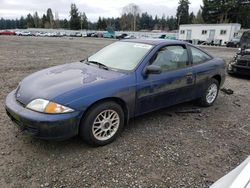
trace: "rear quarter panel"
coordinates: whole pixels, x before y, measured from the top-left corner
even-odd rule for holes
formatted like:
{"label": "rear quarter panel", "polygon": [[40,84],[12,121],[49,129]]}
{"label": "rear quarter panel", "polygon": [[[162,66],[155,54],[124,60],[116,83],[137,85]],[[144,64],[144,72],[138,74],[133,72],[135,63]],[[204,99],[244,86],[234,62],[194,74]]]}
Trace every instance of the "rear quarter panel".
{"label": "rear quarter panel", "polygon": [[207,87],[208,82],[214,77],[218,77],[218,75],[221,79],[220,83],[220,87],[224,84],[225,78],[225,71],[226,65],[225,61],[219,58],[214,58],[206,62],[196,65],[193,66],[193,69],[195,76],[196,93],[196,97],[200,97],[203,94]]}

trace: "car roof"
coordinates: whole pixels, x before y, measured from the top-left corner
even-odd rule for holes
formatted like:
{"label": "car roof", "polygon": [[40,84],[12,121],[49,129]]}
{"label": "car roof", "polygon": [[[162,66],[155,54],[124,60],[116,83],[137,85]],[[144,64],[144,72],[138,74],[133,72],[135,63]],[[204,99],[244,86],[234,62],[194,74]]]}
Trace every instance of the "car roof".
{"label": "car roof", "polygon": [[196,48],[200,50],[208,55],[212,58],[214,57],[209,53],[203,49],[202,49],[199,47],[193,45],[187,42],[182,41],[178,40],[161,39],[126,39],[124,40],[120,40],[123,42],[129,42],[140,43],[147,44],[155,46],[160,45],[173,45],[177,44],[182,45],[188,44],[188,45]]}
{"label": "car roof", "polygon": [[165,44],[163,45],[180,44],[187,44],[187,43],[182,41],[176,40],[159,39],[158,39],[126,39],[121,41],[125,42],[129,42],[142,43],[157,46],[155,45]]}

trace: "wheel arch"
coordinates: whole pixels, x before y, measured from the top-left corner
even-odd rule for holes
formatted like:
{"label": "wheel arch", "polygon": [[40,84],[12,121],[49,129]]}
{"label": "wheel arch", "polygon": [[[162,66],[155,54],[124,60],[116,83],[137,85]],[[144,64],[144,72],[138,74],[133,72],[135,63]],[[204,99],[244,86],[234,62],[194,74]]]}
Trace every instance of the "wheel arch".
{"label": "wheel arch", "polygon": [[212,78],[217,80],[219,84],[220,87],[222,79],[221,77],[218,73],[216,76],[215,74]]}
{"label": "wheel arch", "polygon": [[[81,122],[82,122],[85,116],[91,109],[100,104],[106,102],[111,101],[109,102],[114,102],[121,106],[122,109],[124,113],[124,123],[127,124],[129,120],[129,112],[126,102],[120,98],[116,97],[107,97],[109,98],[104,98],[96,101],[89,106],[83,114],[81,118]],[[79,127],[80,129],[80,124]]]}

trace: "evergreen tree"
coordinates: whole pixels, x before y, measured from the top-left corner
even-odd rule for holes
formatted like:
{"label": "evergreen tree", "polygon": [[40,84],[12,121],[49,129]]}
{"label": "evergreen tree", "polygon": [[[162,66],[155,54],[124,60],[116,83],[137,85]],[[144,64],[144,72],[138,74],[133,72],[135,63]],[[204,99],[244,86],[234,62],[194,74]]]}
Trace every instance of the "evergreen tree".
{"label": "evergreen tree", "polygon": [[88,27],[88,22],[86,14],[83,12],[80,17],[81,19],[81,29],[87,29]]}
{"label": "evergreen tree", "polygon": [[63,19],[65,20],[60,21],[60,24],[62,28],[67,29],[69,28],[69,23],[67,19]]}
{"label": "evergreen tree", "polygon": [[250,0],[238,0],[235,7],[232,11],[229,12],[229,17],[230,17],[232,22],[237,23],[241,23],[242,27],[245,28],[250,28]]}
{"label": "evergreen tree", "polygon": [[46,19],[47,23],[45,23],[47,29],[48,28],[54,28],[54,18],[51,8],[48,8],[47,10],[47,14]]}
{"label": "evergreen tree", "polygon": [[202,15],[202,10],[200,9],[197,13],[197,14],[194,19],[193,22],[195,24],[203,24],[204,22]]}
{"label": "evergreen tree", "polygon": [[192,24],[194,23],[195,17],[194,13],[192,11],[189,16],[189,23]]}
{"label": "evergreen tree", "polygon": [[47,18],[45,14],[43,14],[41,21],[41,28],[45,28],[46,23],[48,23]]}
{"label": "evergreen tree", "polygon": [[178,20],[178,25],[183,24],[188,24],[189,22],[189,4],[190,4],[189,0],[179,0],[179,6],[177,7],[177,11],[176,16]]}
{"label": "evergreen tree", "polygon": [[77,30],[79,30],[81,27],[81,21],[80,16],[78,10],[78,9],[75,4],[71,4],[70,17],[70,29]]}
{"label": "evergreen tree", "polygon": [[27,26],[26,20],[22,15],[19,21],[19,25],[20,29],[24,29],[28,27]]}
{"label": "evergreen tree", "polygon": [[27,19],[27,27],[30,28],[34,28],[35,27],[34,22],[33,16],[30,14],[28,14],[27,17],[26,21]]}
{"label": "evergreen tree", "polygon": [[215,0],[203,0],[202,12],[202,16],[205,22],[208,23],[229,23],[234,22],[241,23],[243,27],[249,27],[250,25],[250,13],[249,15],[250,7],[250,1],[248,0],[219,0],[221,1]]}
{"label": "evergreen tree", "polygon": [[35,29],[36,28],[40,27],[40,19],[37,12],[35,12],[33,16],[34,24]]}

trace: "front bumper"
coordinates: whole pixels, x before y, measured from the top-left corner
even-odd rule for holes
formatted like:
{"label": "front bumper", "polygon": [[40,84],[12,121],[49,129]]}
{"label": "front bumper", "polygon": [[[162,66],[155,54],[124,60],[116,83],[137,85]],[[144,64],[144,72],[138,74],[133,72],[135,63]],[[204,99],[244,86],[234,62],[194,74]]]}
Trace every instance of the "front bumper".
{"label": "front bumper", "polygon": [[66,139],[74,136],[78,134],[78,129],[80,122],[82,112],[76,111],[71,113],[59,114],[45,114],[37,112],[27,109],[17,102],[15,98],[15,91],[12,91],[7,97],[5,106],[7,114],[10,118],[22,131],[31,135],[38,138],[45,139]]}
{"label": "front bumper", "polygon": [[233,74],[249,75],[250,75],[250,67],[248,66],[242,66],[235,64],[229,64],[227,70],[228,73]]}

